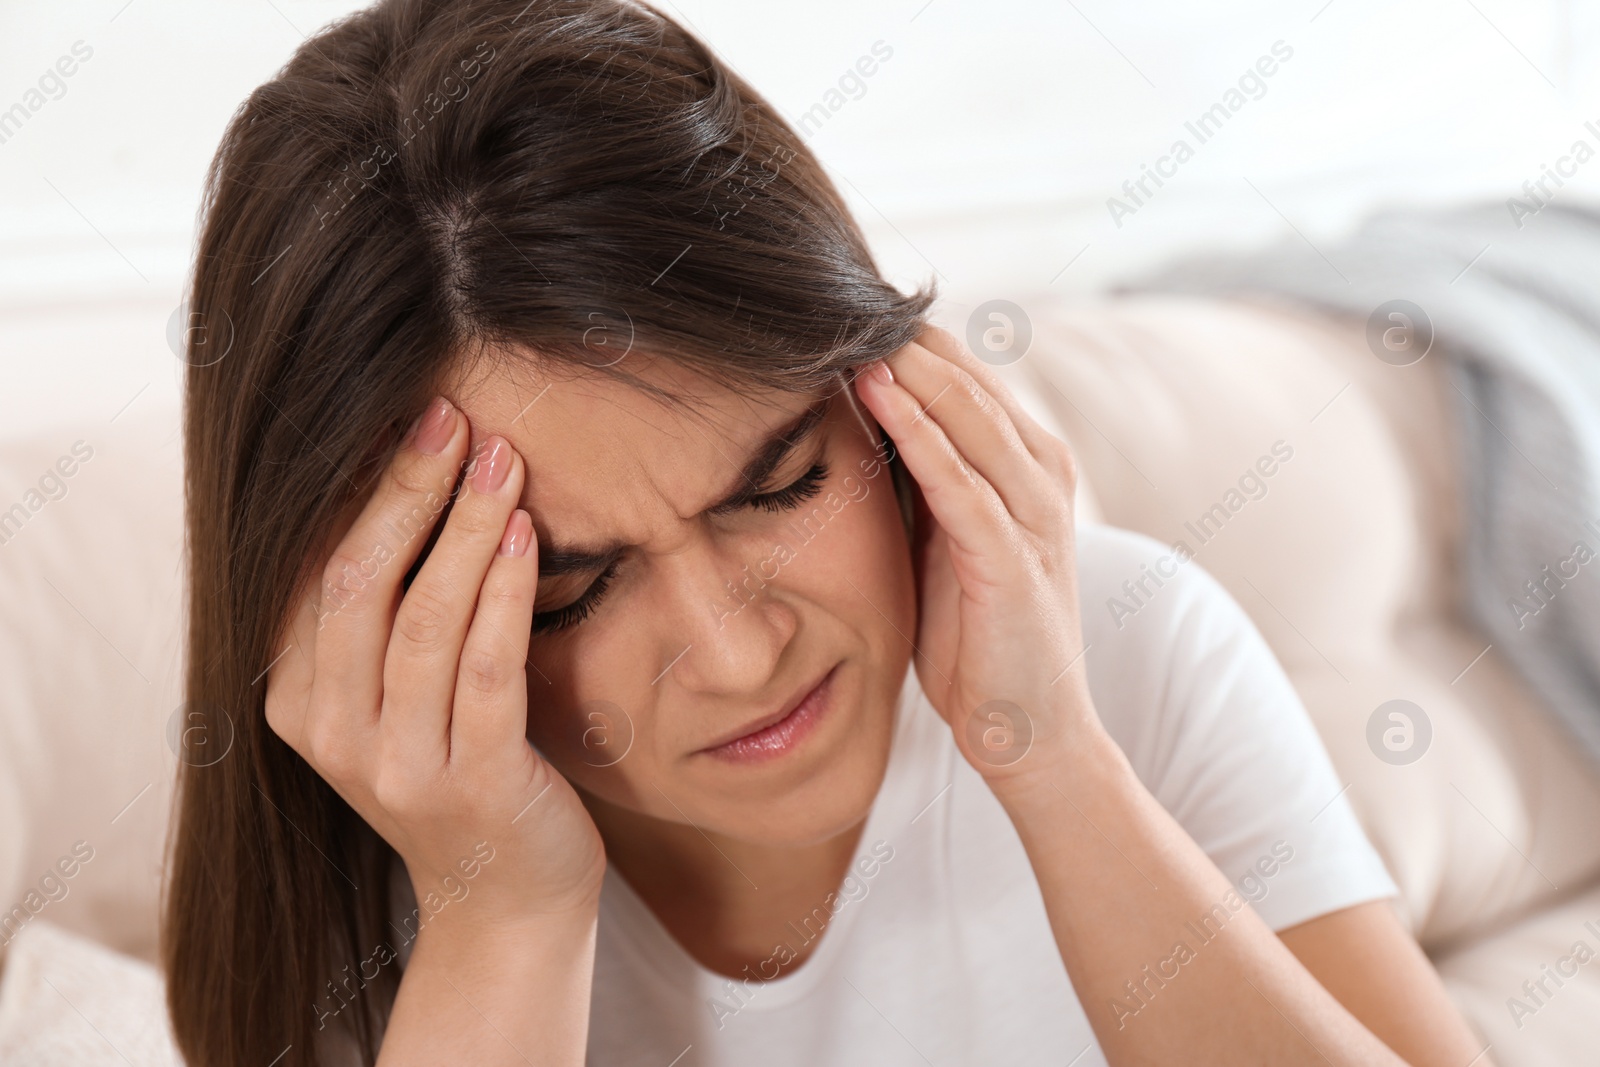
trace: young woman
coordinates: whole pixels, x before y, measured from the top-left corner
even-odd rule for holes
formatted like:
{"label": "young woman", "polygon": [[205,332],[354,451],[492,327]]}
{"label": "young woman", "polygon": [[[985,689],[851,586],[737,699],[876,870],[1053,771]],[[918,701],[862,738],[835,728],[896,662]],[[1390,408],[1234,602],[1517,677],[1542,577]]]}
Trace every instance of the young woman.
{"label": "young woman", "polygon": [[228,758],[184,771],[165,930],[171,1015],[193,1065],[360,1063],[716,1064],[1487,1063],[1426,960],[1383,902],[1395,888],[1364,837],[1293,689],[1242,612],[1198,566],[1182,568],[1120,625],[1080,619],[1079,600],[1107,597],[1166,549],[1143,537],[1073,521],[1073,459],[951,335],[928,327],[932,291],[906,296],[883,281],[840,198],[792,128],[692,36],[651,9],[621,0],[386,0],[311,38],[233,118],[210,175],[191,309],[225,353],[190,364],[185,423],[190,564],[189,699],[237,728]]}

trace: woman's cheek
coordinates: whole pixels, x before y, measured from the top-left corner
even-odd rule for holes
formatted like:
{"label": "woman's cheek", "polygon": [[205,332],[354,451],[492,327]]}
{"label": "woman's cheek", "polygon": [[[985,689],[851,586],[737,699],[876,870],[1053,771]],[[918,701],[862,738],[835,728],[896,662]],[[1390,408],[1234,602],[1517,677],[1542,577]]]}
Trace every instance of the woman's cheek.
{"label": "woman's cheek", "polygon": [[584,749],[586,728],[582,704],[576,695],[587,690],[581,664],[586,661],[586,653],[581,649],[582,639],[575,633],[572,638],[560,640],[560,657],[533,654],[530,658],[531,667],[526,673],[528,685],[528,718],[526,735],[535,748],[565,774],[570,767],[580,766]]}
{"label": "woman's cheek", "polygon": [[606,772],[619,766],[632,751],[636,740],[636,726],[633,717],[623,708],[608,700],[598,699],[585,702],[579,709],[566,729],[577,758],[586,767]]}
{"label": "woman's cheek", "polygon": [[863,442],[854,442],[830,456],[830,465],[840,473],[829,479],[821,493],[790,514],[782,525],[794,550],[792,559],[784,564],[777,583],[816,603],[880,651],[904,643],[897,633],[910,633],[915,622],[915,592],[908,545],[890,470]]}
{"label": "woman's cheek", "polygon": [[[624,650],[626,636],[607,631],[604,620],[594,619],[534,651],[527,674],[529,701],[527,736],[529,741],[568,781],[618,803],[636,791],[627,785],[629,775],[639,773],[646,744],[641,737],[639,710],[626,688],[630,684],[604,665],[635,661],[639,657]],[[649,679],[641,677],[635,684],[645,686]]]}
{"label": "woman's cheek", "polygon": [[873,598],[879,610],[903,630],[915,620],[914,581],[910,561],[910,549],[890,467],[880,452],[863,449],[857,458],[854,473],[841,481],[841,489],[849,493],[860,522],[850,531],[856,556],[852,561],[856,580],[865,594],[871,586]]}

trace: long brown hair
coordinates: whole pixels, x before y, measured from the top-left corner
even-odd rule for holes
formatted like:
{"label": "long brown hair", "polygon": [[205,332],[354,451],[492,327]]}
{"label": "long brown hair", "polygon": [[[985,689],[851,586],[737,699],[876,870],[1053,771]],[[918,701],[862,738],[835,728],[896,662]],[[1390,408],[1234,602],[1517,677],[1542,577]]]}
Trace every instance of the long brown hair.
{"label": "long brown hair", "polygon": [[731,387],[813,392],[916,338],[935,292],[900,293],[882,278],[840,196],[793,128],[696,38],[646,5],[622,0],[383,0],[316,33],[235,112],[208,173],[190,303],[184,416],[189,598],[186,698],[192,721],[228,736],[226,756],[183,760],[162,932],[169,1007],[180,1050],[195,1067],[312,1065],[330,993],[353,1001],[332,1020],[372,1063],[399,978],[392,964],[354,988],[350,979],[389,937],[389,846],[264,723],[265,674],[292,603],[315,577],[339,517],[369,492],[409,423],[468,353],[533,351],[553,364],[595,369],[633,381],[626,353],[634,348],[684,363]]}

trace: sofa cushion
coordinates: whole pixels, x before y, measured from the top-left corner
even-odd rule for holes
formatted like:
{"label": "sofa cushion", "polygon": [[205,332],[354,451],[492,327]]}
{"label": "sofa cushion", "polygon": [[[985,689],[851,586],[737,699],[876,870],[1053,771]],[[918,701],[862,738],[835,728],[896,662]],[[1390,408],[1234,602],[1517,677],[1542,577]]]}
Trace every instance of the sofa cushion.
{"label": "sofa cushion", "polygon": [[[1106,521],[1188,547],[1250,613],[1304,698],[1364,824],[1402,890],[1404,909],[1424,946],[1435,951],[1502,926],[1600,875],[1600,783],[1537,701],[1457,609],[1458,479],[1440,358],[1399,368],[1380,361],[1365,346],[1363,325],[1288,310],[1165,296],[1141,296],[1103,302],[1030,306],[1035,341],[1027,357],[1007,370],[1030,404],[1047,411],[1073,447]],[[1412,723],[1432,729],[1425,746],[1414,729],[1413,762],[1368,738],[1380,705],[1408,701]]]}
{"label": "sofa cushion", "polygon": [[19,934],[8,958],[4,981],[0,985],[0,1062],[11,1064],[70,1064],[74,1067],[175,1067],[182,1062],[170,1032],[160,974],[149,963],[109,950],[101,944],[59,927],[42,917]]}
{"label": "sofa cushion", "polygon": [[1471,1018],[1501,1067],[1565,1067],[1593,1060],[1596,1041],[1596,1019],[1600,1017],[1600,885],[1536,913],[1498,933],[1466,945],[1435,960],[1452,998]]}
{"label": "sofa cushion", "polygon": [[167,725],[181,698],[182,524],[181,451],[176,408],[148,403],[131,407],[112,421],[63,426],[0,444],[0,586],[6,602],[0,614],[0,824],[10,828],[0,838],[0,950],[22,927],[43,919],[146,959],[154,955],[163,845],[176,758],[167,742]]}

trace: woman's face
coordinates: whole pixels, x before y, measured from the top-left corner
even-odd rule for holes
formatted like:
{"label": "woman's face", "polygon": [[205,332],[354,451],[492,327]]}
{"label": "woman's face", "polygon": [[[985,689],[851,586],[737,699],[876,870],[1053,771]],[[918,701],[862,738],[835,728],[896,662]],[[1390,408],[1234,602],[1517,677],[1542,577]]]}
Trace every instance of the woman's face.
{"label": "woman's face", "polygon": [[[615,806],[753,843],[805,845],[842,833],[865,816],[879,787],[888,755],[893,712],[909,663],[917,606],[908,546],[878,425],[845,387],[828,397],[772,393],[745,399],[665,361],[633,357],[633,373],[690,398],[687,408],[674,407],[597,373],[545,375],[531,359],[470,376],[453,396],[472,422],[475,442],[498,432],[523,456],[528,469],[522,504],[534,521],[540,565],[534,633],[529,648],[529,739],[577,787]],[[825,678],[824,695],[770,728],[761,730]]]}

